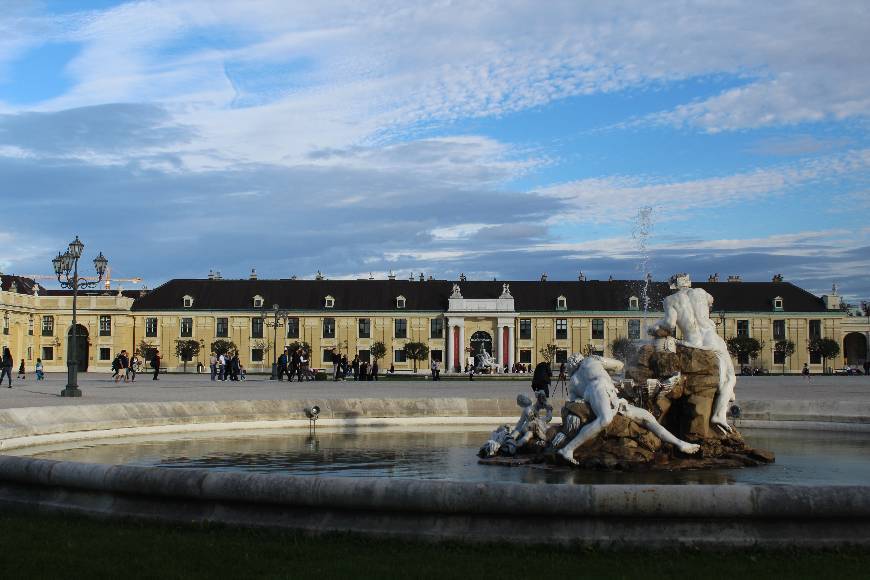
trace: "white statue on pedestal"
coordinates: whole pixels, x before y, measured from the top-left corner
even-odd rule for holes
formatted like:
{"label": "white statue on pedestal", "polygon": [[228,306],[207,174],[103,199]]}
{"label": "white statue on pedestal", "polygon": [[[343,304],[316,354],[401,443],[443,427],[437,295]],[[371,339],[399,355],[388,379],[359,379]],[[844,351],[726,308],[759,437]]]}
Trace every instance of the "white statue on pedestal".
{"label": "white statue on pedestal", "polygon": [[549,424],[553,416],[553,407],[549,404],[543,391],[537,391],[535,403],[525,394],[517,395],[517,403],[522,409],[521,416],[510,436],[517,442],[518,449],[524,446],[533,438],[546,443]]}
{"label": "white statue on pedestal", "polygon": [[663,303],[664,317],[650,328],[650,333],[657,336],[669,336],[674,328],[679,328],[683,336],[681,344],[689,347],[712,351],[716,354],[719,365],[719,384],[710,423],[726,432],[730,432],[731,428],[726,418],[728,404],[735,399],[734,391],[736,377],[731,357],[724,340],[717,332],[715,324],[710,318],[710,309],[713,304],[713,297],[702,288],[691,288],[691,280],[687,274],[677,274],[671,278],[671,287],[678,291],[665,298]]}
{"label": "white statue on pedestal", "polygon": [[483,349],[479,357],[479,364],[481,368],[486,368],[493,372],[497,372],[500,370],[500,366],[493,356]]}
{"label": "white statue on pedestal", "polygon": [[569,362],[576,366],[571,375],[569,390],[569,400],[582,399],[588,404],[595,418],[582,427],[577,435],[557,452],[570,463],[578,463],[574,458],[574,450],[596,437],[611,423],[616,414],[620,414],[649,430],[663,441],[672,444],[683,453],[694,454],[701,448],[697,445],[680,440],[658,423],[650,412],[630,404],[627,400],[620,398],[609,372],[617,373],[622,371],[624,364],[618,360],[595,355],[583,358],[580,354],[574,354]]}

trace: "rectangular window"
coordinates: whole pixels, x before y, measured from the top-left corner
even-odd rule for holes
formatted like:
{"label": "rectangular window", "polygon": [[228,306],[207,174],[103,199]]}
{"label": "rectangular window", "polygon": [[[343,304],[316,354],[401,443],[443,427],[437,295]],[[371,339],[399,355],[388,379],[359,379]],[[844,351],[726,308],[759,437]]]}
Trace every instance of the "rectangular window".
{"label": "rectangular window", "polygon": [[773,320],[773,338],[776,340],[784,340],[786,337],[786,327],[785,320]]}
{"label": "rectangular window", "polygon": [[406,354],[404,350],[403,349],[401,350],[395,350],[394,353],[394,362],[398,363],[402,363],[406,362]]}
{"label": "rectangular window", "polygon": [[287,318],[287,338],[299,338],[299,318],[295,317]]}
{"label": "rectangular window", "polygon": [[335,318],[324,318],[322,328],[322,338],[335,338]]}
{"label": "rectangular window", "polygon": [[518,362],[527,364],[531,363],[532,359],[531,354],[531,349],[521,349],[519,352],[519,360]]}
{"label": "rectangular window", "polygon": [[591,335],[592,339],[604,339],[604,319],[592,319],[592,333]]}
{"label": "rectangular window", "polygon": [[251,350],[251,362],[262,362],[264,357],[264,350],[261,348],[255,348]]}
{"label": "rectangular window", "polygon": [[255,317],[251,319],[251,338],[263,338],[263,334],[264,320],[262,317]]}
{"label": "rectangular window", "polygon": [[145,321],[145,337],[157,337],[158,329],[158,319],[155,317],[148,317]]}
{"label": "rectangular window", "polygon": [[741,336],[748,337],[750,336],[749,320],[737,320],[737,336]]}
{"label": "rectangular window", "polygon": [[360,318],[358,321],[358,338],[371,338],[371,320],[367,318]]}
{"label": "rectangular window", "polygon": [[366,349],[361,349],[358,354],[360,362],[371,362],[371,359],[370,350]]}
{"label": "rectangular window", "polygon": [[333,363],[333,355],[331,347],[330,349],[323,349],[322,354],[323,352],[322,359],[323,363]]}
{"label": "rectangular window", "polygon": [[28,328],[28,333],[31,337],[34,333],[34,322],[32,314],[29,319]]}
{"label": "rectangular window", "polygon": [[32,360],[33,356],[32,355],[33,353],[32,348],[33,347],[29,346],[27,348],[27,358],[28,360]]}
{"label": "rectangular window", "polygon": [[106,315],[102,315],[99,319],[99,336],[111,336],[111,317]]}
{"label": "rectangular window", "polygon": [[821,338],[821,320],[809,320],[809,338],[812,339],[817,338]]}
{"label": "rectangular window", "polygon": [[557,319],[555,325],[555,335],[556,339],[567,339],[568,334],[567,327],[567,319]]}
{"label": "rectangular window", "polygon": [[216,337],[223,338],[228,337],[228,318],[224,317],[218,317],[216,320]]}
{"label": "rectangular window", "polygon": [[440,363],[443,362],[443,355],[442,350],[436,350],[434,349],[430,351],[431,361]]}
{"label": "rectangular window", "polygon": [[773,360],[774,364],[778,364],[781,365],[785,363],[785,354],[784,352],[774,351],[774,355]]}
{"label": "rectangular window", "polygon": [[42,336],[54,336],[54,316],[42,316]]}
{"label": "rectangular window", "polygon": [[107,361],[111,359],[111,349],[106,347],[101,347],[99,350],[99,360],[103,361]]}
{"label": "rectangular window", "polygon": [[443,338],[444,334],[444,318],[435,318],[430,320],[430,338]]}
{"label": "rectangular window", "polygon": [[[395,335],[394,333],[395,338],[407,338],[407,319],[395,319],[394,325]],[[404,357],[404,351],[402,351],[403,355]]]}
{"label": "rectangular window", "polygon": [[564,349],[557,349],[555,352],[555,362],[560,364],[567,362],[568,352]]}
{"label": "rectangular window", "polygon": [[181,337],[192,337],[193,319],[185,317],[181,319],[180,333]]}
{"label": "rectangular window", "polygon": [[45,360],[53,360],[53,347],[47,346],[43,346],[41,350],[42,354],[42,359]]}
{"label": "rectangular window", "polygon": [[532,330],[531,319],[520,319],[519,326],[519,338],[525,340],[531,339]]}
{"label": "rectangular window", "polygon": [[631,340],[640,340],[640,320],[636,319],[629,319],[628,322],[628,338]]}

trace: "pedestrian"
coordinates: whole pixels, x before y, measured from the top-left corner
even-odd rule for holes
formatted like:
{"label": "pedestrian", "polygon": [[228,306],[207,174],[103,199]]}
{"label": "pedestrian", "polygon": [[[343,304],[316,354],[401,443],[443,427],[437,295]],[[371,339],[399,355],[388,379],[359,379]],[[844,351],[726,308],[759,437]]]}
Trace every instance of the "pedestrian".
{"label": "pedestrian", "polygon": [[353,376],[353,380],[355,381],[359,380],[361,366],[361,362],[358,355],[356,355],[353,360],[351,364]]}
{"label": "pedestrian", "polygon": [[226,358],[225,353],[221,353],[218,358],[218,380],[222,381],[226,381]]}
{"label": "pedestrian", "polygon": [[26,380],[25,367],[25,362],[23,358],[22,358],[20,362],[19,368],[18,371],[18,378],[22,380]]}
{"label": "pedestrian", "polygon": [[278,358],[277,363],[277,380],[282,381],[285,373],[287,372],[288,358],[287,353],[286,348]]}
{"label": "pedestrian", "polygon": [[371,375],[373,380],[376,381],[378,380],[379,367],[377,358],[375,359],[372,365],[372,370]]}
{"label": "pedestrian", "polygon": [[155,349],[151,361],[151,365],[154,370],[152,380],[159,380],[158,375],[159,375],[161,358],[159,350]]}
{"label": "pedestrian", "polygon": [[368,372],[368,363],[364,361],[357,361],[357,374],[354,380],[364,381],[367,380]]}
{"label": "pedestrian", "polygon": [[7,388],[12,388],[11,370],[13,366],[13,358],[10,351],[8,347],[5,347],[3,350],[2,360],[0,360],[0,364],[2,364],[2,371],[0,371],[0,383],[1,385],[4,376],[8,377],[9,384]]}
{"label": "pedestrian", "polygon": [[808,382],[812,381],[811,380],[810,374],[810,370],[807,363],[804,363],[804,364],[803,368],[801,372]]}
{"label": "pedestrian", "polygon": [[120,379],[123,378],[125,383],[127,382],[127,374],[129,367],[129,360],[126,350],[122,350],[118,357],[118,366],[117,373],[115,376],[115,383],[120,382]]}
{"label": "pedestrian", "polygon": [[111,369],[113,373],[111,378],[115,381],[118,374],[120,366],[120,354],[118,354],[113,360],[111,364]]}
{"label": "pedestrian", "polygon": [[129,363],[128,372],[128,376],[131,382],[135,382],[136,374],[138,371],[140,362],[137,354],[135,352],[131,357]]}
{"label": "pedestrian", "polygon": [[438,363],[434,358],[431,364],[431,370],[432,380],[435,381],[439,380],[439,372]]}
{"label": "pedestrian", "polygon": [[294,348],[290,353],[289,359],[290,363],[289,362],[290,366],[288,374],[288,382],[292,382],[294,376],[297,376],[297,380],[301,380],[298,376],[299,372],[300,362],[300,354],[298,348]]}
{"label": "pedestrian", "polygon": [[199,361],[197,363],[197,374],[201,374],[203,372],[204,368],[203,362]]}
{"label": "pedestrian", "polygon": [[209,360],[210,364],[210,380],[215,382],[217,371],[217,359],[214,352],[211,352]]}
{"label": "pedestrian", "polygon": [[870,360],[866,360],[863,365],[864,371],[865,376],[870,375]]}
{"label": "pedestrian", "polygon": [[532,380],[532,384],[531,387],[534,392],[543,391],[546,397],[550,398],[551,369],[550,364],[546,362],[541,362],[536,366]]}
{"label": "pedestrian", "polygon": [[333,380],[336,381],[338,380],[338,371],[341,360],[341,358],[336,348],[332,348],[331,352],[333,367]]}
{"label": "pedestrian", "polygon": [[240,363],[239,362],[240,372],[240,380],[242,381],[246,381],[247,376],[245,367]]}
{"label": "pedestrian", "polygon": [[236,382],[240,380],[239,379],[241,369],[241,365],[239,357],[237,352],[234,352],[232,358],[230,362],[231,368],[231,380]]}
{"label": "pedestrian", "polygon": [[42,363],[41,358],[37,358],[35,368],[36,378],[38,381],[44,379],[44,368]]}

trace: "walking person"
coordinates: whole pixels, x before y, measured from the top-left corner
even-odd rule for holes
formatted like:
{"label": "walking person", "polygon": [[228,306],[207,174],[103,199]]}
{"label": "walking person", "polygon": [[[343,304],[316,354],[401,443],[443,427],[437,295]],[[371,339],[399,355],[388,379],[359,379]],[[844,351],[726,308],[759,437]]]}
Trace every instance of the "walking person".
{"label": "walking person", "polygon": [[37,358],[35,368],[35,372],[37,381],[44,380],[44,368],[42,363],[41,358]]}
{"label": "walking person", "polygon": [[353,381],[362,380],[366,379],[360,379],[361,362],[358,355],[356,355],[353,360],[351,364],[353,376]]}
{"label": "walking person", "polygon": [[288,358],[286,348],[278,358],[277,363],[277,380],[283,381],[284,375],[287,371]]}
{"label": "walking person", "polygon": [[226,380],[226,357],[224,353],[221,353],[218,358],[218,380],[222,381]]}
{"label": "walking person", "polygon": [[338,377],[339,367],[341,362],[341,358],[336,348],[333,348],[331,351],[333,367],[333,381],[337,381]]}
{"label": "walking person", "polygon": [[371,374],[374,381],[378,380],[379,367],[377,358],[375,359],[372,365],[372,370]]}
{"label": "walking person", "polygon": [[868,360],[864,362],[863,367],[865,376],[870,375],[870,360]]}
{"label": "walking person", "polygon": [[154,370],[152,380],[159,380],[158,375],[159,375],[161,358],[159,350],[155,349],[151,361],[151,365]]}
{"label": "walking person", "polygon": [[136,374],[138,370],[140,362],[137,354],[135,352],[131,357],[129,363],[128,372],[128,376],[131,382],[135,382]]}
{"label": "walking person", "polygon": [[22,358],[19,366],[17,379],[26,380],[25,367],[25,362],[23,358]]}
{"label": "walking person", "polygon": [[804,363],[803,370],[802,368],[801,374],[805,377],[808,382],[811,382],[811,379],[810,370],[807,363]]}
{"label": "walking person", "polygon": [[290,363],[289,364],[290,366],[288,374],[288,382],[292,382],[294,376],[297,376],[297,381],[301,380],[299,376],[300,358],[299,349],[294,349],[290,352],[289,359]]}
{"label": "walking person", "polygon": [[127,381],[127,375],[129,367],[129,359],[127,356],[127,351],[123,349],[118,357],[118,371],[115,377],[115,381],[116,385],[123,377],[125,384]]}
{"label": "walking person", "polygon": [[211,352],[209,360],[210,372],[210,380],[215,382],[217,371],[217,359],[214,352]]}
{"label": "walking person", "polygon": [[439,372],[438,363],[434,358],[431,364],[431,370],[432,380],[435,381],[439,380]]}
{"label": "walking person", "polygon": [[3,351],[2,360],[0,360],[0,364],[2,364],[2,371],[0,371],[0,385],[2,385],[2,381],[4,376],[8,377],[8,388],[12,388],[12,383],[11,372],[14,362],[10,351],[7,346]]}

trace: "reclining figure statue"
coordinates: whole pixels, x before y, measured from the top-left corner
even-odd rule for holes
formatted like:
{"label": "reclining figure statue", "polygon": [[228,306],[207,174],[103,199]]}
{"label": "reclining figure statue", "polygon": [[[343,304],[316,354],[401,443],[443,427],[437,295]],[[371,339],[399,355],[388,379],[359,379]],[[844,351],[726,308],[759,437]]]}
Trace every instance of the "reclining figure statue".
{"label": "reclining figure statue", "polygon": [[649,430],[663,441],[672,444],[683,453],[694,454],[700,449],[699,445],[680,440],[658,423],[651,413],[620,398],[609,372],[617,373],[622,371],[624,364],[618,360],[595,355],[583,358],[581,354],[574,354],[569,361],[571,376],[569,390],[569,400],[583,399],[591,408],[594,418],[583,426],[573,439],[557,452],[570,463],[578,464],[574,457],[574,450],[596,437],[611,423],[617,413]]}
{"label": "reclining figure statue", "polygon": [[736,378],[732,361],[725,342],[717,332],[715,324],[710,318],[710,309],[713,304],[713,297],[702,288],[691,288],[691,280],[687,274],[677,274],[671,278],[671,287],[678,290],[663,300],[664,317],[650,328],[650,334],[661,337],[669,336],[675,327],[681,331],[683,338],[681,344],[690,347],[714,352],[719,364],[719,383],[711,417],[710,424],[728,433],[732,430],[726,418],[728,404],[735,399],[734,392]]}
{"label": "reclining figure statue", "polygon": [[549,404],[545,395],[542,391],[537,391],[534,403],[526,394],[517,395],[517,405],[522,408],[521,415],[516,425],[512,428],[508,425],[503,425],[491,433],[490,438],[479,450],[478,455],[483,458],[492,457],[498,454],[511,456],[534,440],[543,448],[547,442],[547,431],[553,416],[553,407]]}

